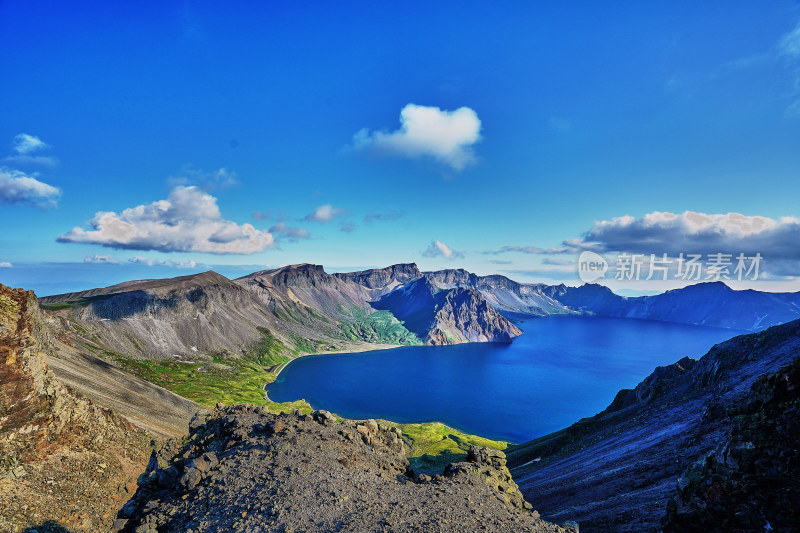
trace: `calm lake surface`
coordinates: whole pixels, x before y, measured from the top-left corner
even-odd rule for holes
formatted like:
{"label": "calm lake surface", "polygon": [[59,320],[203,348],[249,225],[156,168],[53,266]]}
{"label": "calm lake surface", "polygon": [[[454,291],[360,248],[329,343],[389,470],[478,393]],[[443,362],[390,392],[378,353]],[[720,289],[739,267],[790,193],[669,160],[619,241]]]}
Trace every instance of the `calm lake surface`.
{"label": "calm lake surface", "polygon": [[352,354],[336,354],[304,357],[291,362],[268,388],[270,399],[281,402],[305,399],[316,409],[326,409],[348,418],[382,418],[404,423],[439,421],[468,433],[519,443],[560,429],[606,408],[620,388],[633,388],[657,366],[670,364],[687,355],[699,359],[712,345],[741,333],[733,330],[641,320],[576,316],[555,316],[524,321],[517,324],[525,333],[510,344],[479,343],[437,347],[409,347]]}

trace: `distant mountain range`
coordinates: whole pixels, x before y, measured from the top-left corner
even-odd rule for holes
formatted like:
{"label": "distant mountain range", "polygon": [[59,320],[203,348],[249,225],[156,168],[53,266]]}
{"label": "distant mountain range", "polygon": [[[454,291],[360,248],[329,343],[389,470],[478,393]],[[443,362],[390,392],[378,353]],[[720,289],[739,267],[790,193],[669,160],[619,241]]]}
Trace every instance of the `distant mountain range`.
{"label": "distant mountain range", "polygon": [[603,286],[591,284],[575,287],[520,283],[500,275],[479,276],[461,269],[421,272],[415,264],[398,264],[386,268],[328,275],[320,265],[302,264],[261,271],[233,280],[212,272],[169,279],[131,281],[109,287],[40,298],[43,308],[58,312],[74,335],[86,342],[137,358],[191,358],[198,353],[241,352],[268,333],[289,350],[299,353],[362,349],[363,344],[451,344],[467,342],[508,342],[522,333],[509,319],[514,317],[579,314],[646,319],[753,331],[800,318],[800,293],[772,293],[732,290],[723,283],[703,283],[653,296],[622,297]]}

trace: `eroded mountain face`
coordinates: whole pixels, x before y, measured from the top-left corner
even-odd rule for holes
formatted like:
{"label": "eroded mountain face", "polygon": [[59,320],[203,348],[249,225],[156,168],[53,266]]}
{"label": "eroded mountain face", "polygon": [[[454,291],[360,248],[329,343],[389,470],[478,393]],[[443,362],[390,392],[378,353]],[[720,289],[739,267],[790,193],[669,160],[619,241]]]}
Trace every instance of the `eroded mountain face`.
{"label": "eroded mountain face", "polygon": [[0,530],[14,532],[41,525],[49,521],[57,522],[76,531],[95,531],[108,529],[113,521],[114,511],[135,487],[136,475],[145,466],[149,451],[150,437],[110,411],[99,407],[86,398],[69,390],[57,381],[47,365],[47,354],[55,340],[48,330],[33,293],[0,285],[0,510]]}
{"label": "eroded mountain face", "polygon": [[269,413],[266,408],[238,405],[197,416],[186,444],[171,443],[152,461],[135,497],[124,506],[118,526],[127,531],[147,532],[222,531],[328,531],[465,532],[490,531],[567,533],[574,530],[543,522],[521,496],[508,471],[501,451],[473,447],[464,462],[450,465],[443,474],[432,477],[415,475],[410,471],[399,429],[372,420],[362,421],[339,420],[323,410],[310,415]]}
{"label": "eroded mountain face", "polygon": [[456,344],[466,342],[509,342],[522,332],[487,302],[477,290],[460,288],[440,289],[427,278],[423,277],[394,290],[373,304],[374,308],[388,310],[398,318],[413,332],[432,345]]}

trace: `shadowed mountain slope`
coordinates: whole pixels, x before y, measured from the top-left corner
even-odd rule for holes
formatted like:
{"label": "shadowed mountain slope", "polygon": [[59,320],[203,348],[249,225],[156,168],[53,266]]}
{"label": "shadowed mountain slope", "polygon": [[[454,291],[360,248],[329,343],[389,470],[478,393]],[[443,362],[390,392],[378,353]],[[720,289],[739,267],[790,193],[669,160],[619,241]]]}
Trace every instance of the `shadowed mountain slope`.
{"label": "shadowed mountain slope", "polygon": [[543,516],[555,521],[574,517],[581,525],[581,531],[653,531],[657,529],[678,479],[687,467],[716,448],[729,434],[731,422],[726,412],[752,399],[751,385],[764,373],[773,372],[796,357],[800,346],[800,320],[752,334],[739,336],[715,346],[698,361],[686,357],[674,365],[659,368],[634,389],[620,391],[607,410],[560,431],[512,448],[508,454],[510,467],[524,494],[536,498]]}
{"label": "shadowed mountain slope", "polygon": [[571,309],[603,316],[647,319],[671,322],[721,327],[742,330],[756,330],[783,323],[800,318],[800,293],[772,293],[749,290],[735,291],[722,282],[710,282],[691,285],[681,289],[670,290],[658,295],[628,298],[614,294],[611,290],[601,285],[589,284],[578,287],[569,287],[562,285],[547,288],[544,292]]}

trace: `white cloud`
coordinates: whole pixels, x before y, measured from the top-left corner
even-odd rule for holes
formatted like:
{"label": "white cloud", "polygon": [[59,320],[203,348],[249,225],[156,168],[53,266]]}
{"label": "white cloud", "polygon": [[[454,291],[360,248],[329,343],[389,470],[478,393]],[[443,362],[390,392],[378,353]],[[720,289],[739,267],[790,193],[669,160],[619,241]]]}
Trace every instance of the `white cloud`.
{"label": "white cloud", "polygon": [[13,267],[12,263],[6,261],[2,261],[1,263],[0,261],[0,268],[11,268]]}
{"label": "white cloud", "polygon": [[452,250],[448,245],[438,240],[436,240],[431,242],[427,248],[421,253],[425,257],[443,257],[447,259],[464,258],[464,253]]}
{"label": "white cloud", "polygon": [[784,217],[777,219],[760,216],[747,216],[739,213],[709,214],[687,211],[680,214],[665,212],[652,212],[640,218],[628,216],[617,217],[610,220],[595,222],[592,228],[580,238],[565,241],[565,245],[574,249],[586,249],[603,252],[667,253],[672,255],[682,253],[741,253],[750,254],[761,253],[765,260],[800,260],[800,218]]}
{"label": "white cloud", "polygon": [[20,133],[13,138],[13,148],[19,155],[29,154],[44,149],[49,148],[48,144],[44,142],[38,137],[24,133]]}
{"label": "white cloud", "polygon": [[459,171],[475,161],[473,145],[481,140],[481,122],[475,111],[467,107],[462,107],[450,112],[436,107],[408,104],[401,110],[400,117],[401,127],[393,132],[361,130],[354,135],[353,143],[356,149],[368,149],[380,155],[386,155],[410,157],[429,156]]}
{"label": "white cloud", "polygon": [[98,212],[90,222],[92,229],[86,231],[78,226],[57,238],[58,242],[91,243],[121,249],[193,252],[202,252],[216,254],[249,254],[263,251],[276,245],[271,233],[255,229],[251,224],[239,224],[222,218],[216,198],[196,187],[176,186],[170,193],[168,199],[126,209],[121,212]]}
{"label": "white cloud", "polygon": [[195,260],[183,261],[179,261],[161,260],[139,256],[134,256],[127,261],[134,264],[143,264],[149,266],[163,266],[177,268],[196,268],[198,264]]}
{"label": "white cloud", "polygon": [[293,242],[302,239],[306,239],[310,238],[310,234],[306,229],[288,226],[283,222],[279,222],[271,227],[267,230],[274,235],[279,235],[285,237]]}
{"label": "white cloud", "polygon": [[39,207],[55,206],[61,194],[61,190],[24,173],[16,170],[0,168],[0,203],[22,203]]}
{"label": "white cloud", "polygon": [[101,255],[96,254],[85,257],[83,263],[97,263],[116,264],[121,263],[110,255]]}
{"label": "white cloud", "polygon": [[325,204],[318,207],[311,213],[306,216],[304,220],[324,223],[328,223],[346,212],[344,209],[336,208],[329,204]]}

